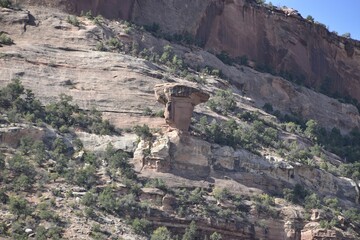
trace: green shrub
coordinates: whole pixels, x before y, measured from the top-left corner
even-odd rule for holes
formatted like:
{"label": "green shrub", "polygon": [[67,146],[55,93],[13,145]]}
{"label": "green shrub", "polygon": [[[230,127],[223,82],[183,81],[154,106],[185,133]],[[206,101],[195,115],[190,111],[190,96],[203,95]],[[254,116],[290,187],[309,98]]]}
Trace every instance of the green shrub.
{"label": "green shrub", "polygon": [[80,16],[85,16],[87,19],[92,20],[93,20],[94,16],[93,18],[92,11],[90,10],[84,14],[84,13],[82,10]]}
{"label": "green shrub", "polygon": [[68,148],[64,141],[64,139],[60,138],[56,138],[52,144],[53,151],[56,155],[67,154],[68,150]]}
{"label": "green shrub", "polygon": [[146,183],[146,187],[154,187],[162,190],[166,192],[168,189],[166,183],[165,184],[164,180],[157,178],[153,178],[155,179],[149,179]]}
{"label": "green shrub", "polygon": [[288,201],[292,202],[296,204],[303,204],[305,199],[308,195],[309,194],[307,190],[302,186],[300,184],[296,184],[293,189],[291,189],[285,188],[283,191],[284,198]]}
{"label": "green shrub", "polygon": [[210,109],[214,111],[225,115],[230,112],[232,112],[235,110],[236,106],[236,102],[234,97],[231,91],[230,90],[224,91],[226,90],[218,90],[212,98],[208,101],[208,105],[210,108]]}
{"label": "green shrub", "polygon": [[325,202],[324,200],[326,207],[327,205],[330,209],[335,210],[339,210],[339,202],[337,198],[327,198],[326,200],[325,198]]}
{"label": "green shrub", "polygon": [[114,190],[110,187],[106,187],[99,195],[98,200],[99,207],[109,212],[117,211],[118,207],[117,199],[113,191]]}
{"label": "green shrub", "polygon": [[21,191],[30,190],[34,181],[34,179],[30,178],[27,176],[23,174],[21,174],[21,175],[13,179],[13,189],[16,191]]}
{"label": "green shrub", "polygon": [[259,203],[269,206],[275,206],[275,201],[274,197],[271,196],[267,194],[262,194],[254,196],[255,201],[259,202]]}
{"label": "green shrub", "polygon": [[96,184],[97,180],[96,170],[94,166],[89,165],[76,171],[75,170],[74,183],[76,184],[83,187],[90,188]]}
{"label": "green shrub", "polygon": [[122,177],[128,179],[136,179],[136,175],[134,171],[133,167],[129,162],[129,156],[126,152],[120,151],[116,151],[118,152],[108,153],[106,155],[106,160],[108,164],[108,168],[111,172],[115,172],[119,171]]}
{"label": "green shrub", "polygon": [[93,21],[96,25],[100,25],[104,22],[104,18],[100,15],[96,16],[93,20]]}
{"label": "green shrub", "polygon": [[167,228],[163,226],[158,228],[152,233],[151,238],[151,240],[172,240],[171,234]]}
{"label": "green shrub", "polygon": [[158,33],[158,30],[159,32],[160,28],[159,24],[158,24],[154,22],[153,24],[149,25],[144,25],[144,29],[147,31],[148,31],[152,33],[156,33],[154,34]]}
{"label": "green shrub", "polygon": [[159,60],[160,62],[165,64],[169,64],[171,59],[173,58],[173,48],[169,45],[165,45],[163,49],[164,50]]}
{"label": "green shrub", "polygon": [[112,50],[122,50],[123,44],[116,38],[111,38],[108,42],[108,44]]}
{"label": "green shrub", "polygon": [[83,205],[88,206],[95,206],[95,205],[97,201],[97,196],[91,191],[87,192],[82,198],[81,201]]}
{"label": "green shrub", "polygon": [[355,208],[350,208],[352,209],[349,209],[344,212],[344,216],[349,222],[356,223],[358,226],[360,223],[360,210]]}
{"label": "green shrub", "polygon": [[248,57],[246,55],[242,55],[244,56],[239,57],[236,59],[239,64],[244,65],[248,65]]}
{"label": "green shrub", "polygon": [[34,154],[34,158],[36,162],[40,165],[42,165],[48,158],[48,153],[46,152],[46,148],[43,142],[39,141],[35,141],[33,145],[32,146],[32,153]]}
{"label": "green shrub", "polygon": [[321,201],[316,193],[312,193],[312,194],[306,196],[305,199],[304,205],[306,210],[315,209],[317,209],[321,207]]}
{"label": "green shrub", "polygon": [[227,200],[230,195],[229,191],[227,191],[229,190],[225,188],[221,188],[215,187],[217,188],[214,188],[212,193],[215,198],[219,201]]}
{"label": "green shrub", "polygon": [[310,15],[309,14],[306,18],[306,20],[307,20],[313,23],[315,22],[314,18]]}
{"label": "green shrub", "polygon": [[273,111],[273,106],[269,103],[265,103],[263,107],[264,111],[268,113],[272,113]]}
{"label": "green shrub", "polygon": [[260,5],[264,5],[266,1],[264,0],[256,0],[256,3]]}
{"label": "green shrub", "polygon": [[98,51],[107,51],[107,49],[104,44],[103,42],[98,42],[96,45],[95,49]]}
{"label": "green shrub", "polygon": [[9,168],[13,173],[15,176],[19,176],[22,174],[30,178],[34,178],[36,174],[36,172],[34,166],[30,164],[29,160],[18,154],[15,155],[9,159],[8,164],[9,164]]}
{"label": "green shrub", "polygon": [[145,116],[153,116],[153,112],[151,108],[147,107],[143,110],[143,113],[141,113]]}
{"label": "green shrub", "polygon": [[188,203],[191,203],[192,205],[201,203],[202,199],[202,197],[204,194],[203,190],[200,188],[198,187],[196,188],[192,191],[189,193],[188,198]]}
{"label": "green shrub", "polygon": [[215,232],[211,235],[210,236],[210,240],[222,240],[222,238],[221,234],[220,234],[216,232]]}
{"label": "green shrub", "polygon": [[80,22],[76,16],[71,15],[67,17],[67,22],[77,27],[79,27],[81,23]]}
{"label": "green shrub", "polygon": [[194,240],[198,239],[197,236],[197,229],[195,221],[192,221],[188,227],[186,229],[184,234],[182,238],[182,240]]}
{"label": "green shrub", "polygon": [[148,220],[144,219],[140,219],[136,218],[137,219],[134,219],[132,223],[132,227],[135,233],[140,234],[148,234],[150,225],[150,222]]}
{"label": "green shrub", "polygon": [[0,7],[6,8],[10,8],[12,5],[12,4],[11,0],[0,0]]}
{"label": "green shrub", "polygon": [[25,93],[24,87],[22,85],[19,79],[15,78],[17,79],[12,79],[12,81],[6,86],[0,90],[0,108],[6,110],[16,107],[14,104],[21,96],[21,95]]}
{"label": "green shrub", "polygon": [[220,52],[222,53],[216,55],[216,57],[224,63],[224,64],[231,65],[234,63],[234,60],[230,57],[228,53],[224,51]]}
{"label": "green shrub", "polygon": [[84,211],[85,216],[88,218],[94,219],[96,216],[96,215],[93,208],[91,207],[86,207]]}
{"label": "green shrub", "polygon": [[12,45],[14,43],[12,39],[4,33],[1,33],[0,36],[0,44],[8,45]]}
{"label": "green shrub", "polygon": [[160,110],[155,113],[155,117],[159,117],[164,118],[165,117],[164,114],[164,110]]}
{"label": "green shrub", "polygon": [[188,74],[185,78],[186,78],[186,80],[193,82],[195,82],[201,84],[205,84],[206,82],[204,78],[203,77],[192,74]]}
{"label": "green shrub", "polygon": [[25,199],[17,197],[11,196],[10,199],[9,204],[9,208],[10,212],[18,216],[23,215],[30,215],[32,211],[28,203]]}
{"label": "green shrub", "polygon": [[9,197],[6,193],[6,190],[4,189],[0,189],[0,202],[4,204],[7,204],[9,201]]}
{"label": "green shrub", "polygon": [[133,131],[134,129],[135,134],[142,138],[151,138],[152,136],[152,134],[148,125],[144,124],[143,126],[137,125],[134,127],[133,126]]}
{"label": "green shrub", "polygon": [[4,169],[5,167],[5,155],[4,154],[0,152],[0,171]]}

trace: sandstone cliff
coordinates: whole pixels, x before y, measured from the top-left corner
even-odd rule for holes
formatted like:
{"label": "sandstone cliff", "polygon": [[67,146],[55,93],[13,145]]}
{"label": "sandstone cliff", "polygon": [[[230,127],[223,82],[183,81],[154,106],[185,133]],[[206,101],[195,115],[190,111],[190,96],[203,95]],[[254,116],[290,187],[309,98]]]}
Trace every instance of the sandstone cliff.
{"label": "sandstone cliff", "polygon": [[170,1],[156,0],[97,1],[72,1],[22,0],[19,2],[27,2],[63,8],[69,11],[79,13],[91,10],[94,15],[100,14],[109,18],[130,20],[141,25],[150,25],[154,23],[158,24],[163,32],[180,34],[189,33],[204,45],[206,49],[219,53],[224,50],[233,57],[247,56],[250,60],[255,61],[258,67],[278,73],[282,72],[295,78],[307,86],[317,89],[322,88],[333,94],[348,95],[360,101],[359,65],[360,59],[360,45],[359,41],[343,38],[329,32],[324,26],[306,21],[301,16],[289,14],[279,9],[272,9],[257,5],[251,1],[241,0],[228,1],[220,0],[207,0],[187,1],[174,0]]}
{"label": "sandstone cliff", "polygon": [[[200,48],[179,45],[157,38],[135,26],[105,19],[99,24],[85,17],[79,17],[80,27],[67,22],[68,14],[57,9],[57,2],[44,1],[40,3],[56,9],[30,6],[25,10],[0,9],[2,28],[16,43],[2,47],[0,55],[0,85],[4,86],[13,78],[19,77],[25,86],[33,90],[43,104],[53,102],[60,93],[70,94],[81,109],[88,110],[95,106],[113,123],[124,130],[123,136],[100,136],[75,130],[74,135],[64,134],[64,138],[78,137],[84,145],[84,150],[76,153],[74,160],[83,158],[84,151],[93,151],[100,156],[110,142],[116,150],[130,153],[139,175],[144,179],[160,178],[173,190],[167,194],[157,189],[136,191],[141,196],[135,201],[156,203],[141,213],[156,226],[162,225],[182,234],[191,220],[195,219],[201,232],[207,236],[216,231],[228,239],[335,239],[347,239],[346,228],[357,229],[355,225],[339,221],[331,230],[323,229],[318,222],[341,218],[344,212],[307,219],[304,215],[306,210],[282,198],[284,188],[293,189],[299,184],[310,191],[317,193],[322,201],[334,198],[339,199],[338,206],[346,210],[352,207],[358,207],[359,191],[357,182],[336,173],[338,167],[342,164],[339,158],[320,148],[321,157],[313,157],[302,162],[288,159],[289,155],[278,153],[276,147],[282,148],[291,143],[299,146],[298,151],[314,145],[311,139],[291,133],[278,122],[275,117],[260,110],[264,103],[271,103],[276,110],[298,114],[306,118],[314,118],[322,125],[348,130],[360,125],[360,117],[356,108],[289,82],[282,78],[258,72],[247,66],[226,66],[214,55]],[[164,109],[163,105],[155,102],[154,89],[157,85],[162,90],[158,96],[162,104],[180,97],[190,97],[177,102],[190,101],[170,109],[185,110],[179,119],[183,123],[183,118],[195,120],[200,116],[219,121],[234,120],[234,124],[249,130],[247,120],[240,119],[239,114],[243,112],[259,116],[259,120],[270,126],[279,133],[275,147],[261,146],[256,155],[240,146],[231,147],[208,142],[194,134],[180,134],[175,130],[169,132],[167,123],[181,129],[180,125],[165,112],[165,119],[144,114],[146,110],[155,111]],[[179,22],[186,9],[177,1],[164,1],[160,9],[156,1],[93,1],[91,6],[94,14],[101,12],[106,16],[127,18],[147,22],[154,19],[149,12],[172,10]],[[178,57],[188,64],[188,74],[199,76],[199,82],[195,84],[173,73],[169,66],[158,62],[141,59],[141,54],[133,54],[128,48],[138,43],[140,50],[153,48],[160,53],[165,45],[171,44]],[[50,132],[38,127],[5,124],[0,130],[1,143],[11,148],[19,144],[19,138],[26,136],[37,139]],[[219,114],[202,105],[196,106],[193,114],[194,105],[205,101],[220,89],[231,89],[238,112]],[[102,161],[102,167],[97,166],[101,181],[97,182],[97,194],[107,185],[113,185],[118,196],[128,191],[120,179],[115,179],[113,184],[106,170],[106,162]],[[175,197],[171,195],[179,189],[188,188],[196,195],[196,187],[201,188],[200,202],[184,205],[190,213],[183,217],[179,212],[180,205],[174,206],[178,200],[187,201],[188,195]],[[213,197],[216,188],[225,188],[244,195],[240,206],[229,203],[229,199],[217,200]],[[147,139],[140,139],[134,134],[127,133],[136,124],[146,124],[153,129],[153,136]],[[84,225],[83,229],[74,223],[68,236],[86,236],[92,231],[84,216],[79,222]],[[223,72],[231,81],[195,71],[196,67],[210,66]],[[120,50],[99,51],[96,46],[100,43],[106,45],[111,39],[115,39],[125,46]],[[197,23],[190,18],[167,30],[175,30],[178,25],[183,32],[194,24],[195,32],[205,13]],[[86,5],[84,1],[69,2],[61,1],[63,7],[77,12]],[[272,199],[271,195],[282,196],[271,201],[271,207],[264,210],[258,196]],[[205,93],[200,95],[197,90],[183,91],[185,86],[197,85]],[[166,91],[160,86],[179,86],[169,99],[170,91]],[[236,3],[232,2],[222,3],[211,7],[221,16],[217,9]],[[207,9],[208,1],[196,1],[199,9]],[[60,194],[64,194],[69,185],[60,183]],[[262,8],[247,3],[245,5],[259,12]],[[331,173],[318,166],[325,162],[325,166],[333,169]],[[121,224],[114,215],[107,213],[116,224]],[[119,13],[105,4],[122,8]],[[69,212],[62,213],[65,219],[73,211],[68,208]],[[356,234],[348,238],[356,240]],[[183,130],[188,130],[187,122]],[[170,20],[171,16],[163,15]],[[0,116],[5,119],[9,116]],[[246,131],[240,133],[246,135]]]}

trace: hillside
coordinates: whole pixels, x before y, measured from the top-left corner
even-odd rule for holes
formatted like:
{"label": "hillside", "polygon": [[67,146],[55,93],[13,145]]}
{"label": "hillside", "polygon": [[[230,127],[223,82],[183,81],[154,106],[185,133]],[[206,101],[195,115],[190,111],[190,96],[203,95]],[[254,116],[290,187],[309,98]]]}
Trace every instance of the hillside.
{"label": "hillside", "polygon": [[[17,1],[23,4],[0,8],[0,94],[1,112],[0,199],[3,204],[0,209],[0,237],[6,239],[225,239],[359,239],[360,223],[359,193],[360,119],[357,102],[345,96],[357,97],[358,42],[340,37],[323,35],[321,28],[278,10],[269,13],[269,8],[247,1],[193,1],[191,10],[198,12],[186,20],[182,13],[190,4],[169,1],[160,8],[157,1],[121,1],[83,5],[83,1],[69,2],[45,1]],[[325,75],[299,67],[297,58],[307,61],[309,67],[317,64],[298,55],[306,50],[283,46],[290,52],[283,64],[275,62],[281,49],[261,55],[264,44],[258,41],[246,41],[241,37],[250,36],[241,26],[257,26],[249,24],[239,24],[239,29],[220,29],[216,26],[224,25],[240,8],[244,18],[263,24],[263,15],[286,22],[268,21],[268,27],[281,28],[306,24],[307,28],[298,27],[299,34],[316,28],[309,37],[307,52],[318,52],[325,69],[335,66],[329,74],[345,79],[337,87],[345,98],[333,98],[332,85],[322,94],[318,88]],[[305,71],[310,82],[290,81],[280,76],[283,70]],[[275,72],[260,72],[259,64],[276,63]],[[231,45],[231,37],[257,46]],[[250,38],[267,39],[282,36],[277,31],[271,36],[261,34]],[[314,48],[311,43],[328,41],[331,36],[336,42]],[[346,52],[343,41],[348,41],[354,49],[352,57]],[[336,61],[329,60],[335,45],[338,45]],[[160,10],[163,14],[164,22],[156,19]],[[341,70],[342,63],[350,67],[347,71]],[[70,15],[69,11],[81,13],[81,16]],[[113,20],[119,17],[133,22]],[[221,40],[222,33],[230,37]],[[255,48],[254,53],[243,51]]]}
{"label": "hillside", "polygon": [[305,19],[293,9],[257,4],[255,0],[237,0],[233,1],[215,0],[209,0],[185,1],[181,0],[167,1],[127,0],[123,1],[95,0],[66,1],[52,0],[21,0],[17,2],[27,2],[59,8],[69,12],[79,14],[90,10],[95,15],[100,15],[112,19],[120,19],[130,21],[140,25],[155,26],[158,34],[170,38],[184,36],[189,40],[193,39],[206,50],[219,54],[224,51],[237,62],[241,62],[241,58],[245,57],[253,62],[258,70],[277,74],[297,83],[321,91],[338,98],[342,98],[349,102],[360,101],[359,80],[360,42],[355,40],[339,36],[335,33],[329,32],[324,24],[309,21]]}

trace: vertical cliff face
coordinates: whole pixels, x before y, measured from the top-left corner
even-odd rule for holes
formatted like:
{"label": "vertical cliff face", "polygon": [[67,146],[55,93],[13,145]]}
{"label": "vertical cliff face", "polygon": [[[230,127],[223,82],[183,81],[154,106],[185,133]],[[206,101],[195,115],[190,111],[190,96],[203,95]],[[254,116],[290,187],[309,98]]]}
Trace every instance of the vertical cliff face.
{"label": "vertical cliff face", "polygon": [[216,0],[183,2],[175,0],[169,1],[154,0],[150,1],[138,0],[134,6],[132,20],[140,24],[148,24],[157,23],[163,31],[174,33],[181,33],[188,32],[194,35],[199,41],[203,43],[206,49],[216,52],[226,51],[232,57],[240,57],[245,55],[251,60],[255,61],[257,65],[263,68],[270,69],[277,73],[287,72],[307,86],[318,89],[322,88],[329,92],[349,95],[360,100],[360,42],[339,37],[331,33],[323,26],[311,23],[297,15],[287,15],[280,10],[271,10],[245,0]]}
{"label": "vertical cliff face", "polygon": [[216,52],[226,51],[232,57],[246,56],[255,62],[257,66],[272,70],[277,73],[284,72],[290,73],[304,84],[313,88],[326,90],[333,93],[337,92],[360,100],[360,41],[342,38],[332,34],[323,26],[311,23],[296,15],[290,15],[278,9],[270,9],[256,4],[249,0],[124,0],[120,1],[114,0],[81,0],[77,1],[61,0],[54,1],[46,0],[20,0],[20,2],[45,5],[64,8],[69,11],[76,13],[91,10],[94,15],[100,14],[109,18],[130,20],[141,25],[150,25],[154,23],[158,24],[163,32],[180,34],[186,32],[196,36],[197,40],[203,43],[206,49]]}
{"label": "vertical cliff face", "polygon": [[[205,47],[216,52],[226,51],[233,57],[245,55],[259,66],[274,70],[276,72],[289,72],[295,77],[302,80],[304,84],[314,88],[326,88],[331,91],[350,95],[355,98],[360,99],[359,65],[360,61],[360,43],[355,41],[342,38],[330,33],[322,26],[310,23],[298,16],[287,16],[283,13],[238,0],[239,1],[225,1],[223,5],[213,3],[207,8],[197,30],[196,35],[205,43]],[[215,5],[218,7],[214,10]]]}
{"label": "vertical cliff face", "polygon": [[130,20],[132,15],[133,10],[136,0],[120,0],[122,1],[114,0],[75,0],[77,1],[69,0],[17,0],[18,3],[23,4],[37,5],[57,8],[71,13],[78,14],[82,12],[86,13],[91,10],[91,11],[94,16],[101,15],[107,18],[112,19],[119,19]]}

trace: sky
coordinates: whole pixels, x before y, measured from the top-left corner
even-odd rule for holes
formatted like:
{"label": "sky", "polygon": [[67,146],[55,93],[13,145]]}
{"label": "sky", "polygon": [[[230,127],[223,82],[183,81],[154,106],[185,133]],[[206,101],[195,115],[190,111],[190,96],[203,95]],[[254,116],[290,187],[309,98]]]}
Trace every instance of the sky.
{"label": "sky", "polygon": [[351,38],[355,39],[360,40],[360,0],[292,0],[266,0],[266,3],[272,2],[273,6],[285,6],[290,7],[295,9],[305,18],[310,14],[314,19],[314,20],[324,24],[324,25],[328,26],[329,31],[336,31],[340,35],[347,33],[351,33]]}

